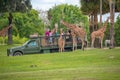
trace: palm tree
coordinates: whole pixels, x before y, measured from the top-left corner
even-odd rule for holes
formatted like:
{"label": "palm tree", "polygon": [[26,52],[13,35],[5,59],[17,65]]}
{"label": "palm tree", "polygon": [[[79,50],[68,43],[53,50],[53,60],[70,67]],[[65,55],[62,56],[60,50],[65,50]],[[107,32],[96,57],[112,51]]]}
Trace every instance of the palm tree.
{"label": "palm tree", "polygon": [[115,0],[109,0],[110,10],[110,22],[111,26],[110,31],[110,39],[111,37],[110,44],[110,48],[114,48],[114,18],[115,6]]}
{"label": "palm tree", "polygon": [[[91,34],[93,31],[98,29],[98,19],[97,15],[98,15],[100,11],[99,12],[100,8],[99,10],[100,3],[99,5],[100,1],[96,0],[80,0],[80,2],[82,6],[81,5],[81,10],[84,14],[89,15],[89,30]],[[98,47],[100,45],[98,44],[99,42],[98,38],[95,42],[95,47]]]}
{"label": "palm tree", "polygon": [[[101,13],[102,14],[104,14],[110,12],[109,1],[112,1],[110,0],[80,0],[81,6],[81,10],[84,14],[89,15],[89,19],[90,17],[89,21],[90,25],[89,24],[90,29],[90,33],[95,30],[98,28],[97,15]],[[116,12],[120,12],[120,7],[119,3],[120,5],[120,0],[113,0],[115,1],[114,4],[115,4],[114,7],[114,11]],[[112,33],[111,35],[111,39],[114,32],[114,31],[112,31],[113,30],[114,30],[114,28],[110,28],[112,29],[110,30],[113,32],[109,32]],[[113,19],[111,21],[112,26],[115,24],[113,22],[115,21],[112,21]],[[100,5],[102,5],[102,9],[100,12]],[[101,19],[100,22],[102,22]],[[112,13],[111,15],[113,15]],[[97,28],[96,27],[97,25]]]}
{"label": "palm tree", "polygon": [[102,0],[100,0],[100,26],[102,26]]}

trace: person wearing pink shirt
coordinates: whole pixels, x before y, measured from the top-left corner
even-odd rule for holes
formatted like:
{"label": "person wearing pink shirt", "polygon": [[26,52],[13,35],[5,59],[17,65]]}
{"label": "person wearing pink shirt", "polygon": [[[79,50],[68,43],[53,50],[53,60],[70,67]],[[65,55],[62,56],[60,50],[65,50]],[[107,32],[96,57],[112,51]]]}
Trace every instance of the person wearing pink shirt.
{"label": "person wearing pink shirt", "polygon": [[47,44],[49,43],[49,39],[50,35],[49,28],[47,28],[45,33],[45,37]]}

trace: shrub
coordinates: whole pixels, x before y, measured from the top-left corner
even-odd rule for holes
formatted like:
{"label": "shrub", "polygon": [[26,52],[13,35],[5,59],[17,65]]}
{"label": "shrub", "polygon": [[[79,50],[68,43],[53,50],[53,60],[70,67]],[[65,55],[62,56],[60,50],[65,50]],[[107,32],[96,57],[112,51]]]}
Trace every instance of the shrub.
{"label": "shrub", "polygon": [[[22,38],[18,37],[20,36],[14,36],[13,34],[13,44],[22,44],[24,43],[29,39],[24,37]],[[5,39],[5,43],[6,45],[8,41],[8,37],[6,35]],[[1,36],[0,39],[0,43],[3,43],[2,38]]]}
{"label": "shrub", "polygon": [[13,36],[13,43],[16,44],[22,44],[24,43],[29,39],[24,37],[22,38],[21,38],[18,36]]}

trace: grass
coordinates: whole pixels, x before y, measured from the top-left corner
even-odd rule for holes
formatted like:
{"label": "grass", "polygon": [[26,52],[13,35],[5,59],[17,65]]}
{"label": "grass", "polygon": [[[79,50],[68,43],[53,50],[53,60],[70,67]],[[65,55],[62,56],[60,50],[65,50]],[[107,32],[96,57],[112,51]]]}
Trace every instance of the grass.
{"label": "grass", "polygon": [[[6,56],[6,49],[13,46],[0,46],[0,80],[120,80],[120,76],[119,78],[120,72],[120,48],[110,49],[94,49],[82,51],[83,50],[77,50],[73,52],[55,53],[38,54],[28,55],[18,56],[14,57],[10,56],[11,57]],[[12,45],[15,46],[17,45]]]}

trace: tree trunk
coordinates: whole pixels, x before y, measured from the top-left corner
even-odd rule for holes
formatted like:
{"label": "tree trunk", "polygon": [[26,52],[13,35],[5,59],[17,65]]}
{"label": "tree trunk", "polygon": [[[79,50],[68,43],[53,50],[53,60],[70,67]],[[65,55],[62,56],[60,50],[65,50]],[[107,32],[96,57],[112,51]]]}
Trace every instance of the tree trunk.
{"label": "tree trunk", "polygon": [[110,44],[110,49],[113,48],[114,48],[114,15],[115,5],[115,1],[114,0],[110,0],[110,25],[111,23],[110,32],[110,39],[111,37]]}
{"label": "tree trunk", "polygon": [[98,20],[97,13],[95,13],[94,16],[94,30],[98,30]]}
{"label": "tree trunk", "polygon": [[[98,20],[97,13],[95,13],[94,16],[94,31],[97,31],[98,29]],[[94,43],[94,47],[100,47],[99,44],[99,40],[100,39],[96,38]]]}
{"label": "tree trunk", "polygon": [[102,27],[102,0],[100,0],[100,27]]}
{"label": "tree trunk", "polygon": [[[90,35],[94,30],[94,16],[93,15],[89,15],[89,27]],[[91,45],[91,41],[92,41],[90,36],[90,43]]]}
{"label": "tree trunk", "polygon": [[[8,29],[8,45],[12,44],[12,27]],[[9,13],[8,22],[9,20],[9,25],[12,24],[12,20],[13,16],[12,18],[12,13]]]}
{"label": "tree trunk", "polygon": [[93,15],[90,15],[89,18],[89,25],[90,35],[94,30],[94,21],[93,23],[94,19]]}

